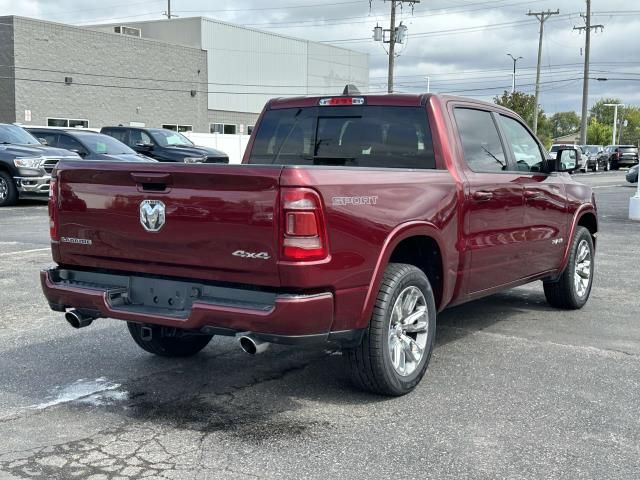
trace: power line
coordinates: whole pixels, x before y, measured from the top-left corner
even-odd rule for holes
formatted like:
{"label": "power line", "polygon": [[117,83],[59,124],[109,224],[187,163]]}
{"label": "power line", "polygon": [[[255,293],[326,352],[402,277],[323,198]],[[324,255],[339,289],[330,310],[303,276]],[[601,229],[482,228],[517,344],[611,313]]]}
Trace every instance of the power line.
{"label": "power line", "polygon": [[[370,15],[365,19],[362,15],[350,17],[339,17],[316,20],[318,19],[295,21],[254,23],[242,24],[243,26],[269,28],[287,28],[299,26],[302,27],[318,27],[359,23],[367,23],[371,22],[374,16]],[[432,17],[446,15],[451,15],[486,10],[486,5],[505,1],[508,0],[492,0],[468,4],[471,5],[485,5],[484,7],[458,10],[453,9],[458,7],[436,9],[432,10],[421,10],[422,14],[416,13],[411,17],[416,18]],[[528,4],[545,0],[525,0],[495,6],[502,8],[517,5]],[[374,18],[388,18],[388,13],[377,12]],[[310,22],[316,23],[311,25],[307,25]]]}

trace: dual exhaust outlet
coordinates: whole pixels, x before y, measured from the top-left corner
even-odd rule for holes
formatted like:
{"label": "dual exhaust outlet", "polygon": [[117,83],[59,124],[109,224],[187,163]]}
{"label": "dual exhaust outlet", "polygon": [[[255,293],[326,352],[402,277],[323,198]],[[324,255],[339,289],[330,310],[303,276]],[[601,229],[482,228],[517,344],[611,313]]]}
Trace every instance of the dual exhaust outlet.
{"label": "dual exhaust outlet", "polygon": [[[270,344],[260,340],[251,334],[244,334],[239,337],[239,343],[242,350],[248,354],[253,355],[259,354],[265,352],[268,348]],[[65,319],[73,328],[77,329],[87,327],[91,324],[96,317],[88,315],[78,310],[74,309],[65,313]]]}

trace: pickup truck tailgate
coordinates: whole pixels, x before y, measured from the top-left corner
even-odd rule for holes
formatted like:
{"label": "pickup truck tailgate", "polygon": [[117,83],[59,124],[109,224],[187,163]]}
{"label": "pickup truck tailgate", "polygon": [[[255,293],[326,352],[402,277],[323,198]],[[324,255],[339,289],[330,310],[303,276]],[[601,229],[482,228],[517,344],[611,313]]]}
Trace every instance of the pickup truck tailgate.
{"label": "pickup truck tailgate", "polygon": [[54,245],[54,259],[60,264],[128,271],[268,286],[279,286],[277,238],[278,233],[277,210],[279,180],[282,166],[153,164],[82,162],[62,162],[58,168],[58,246]]}

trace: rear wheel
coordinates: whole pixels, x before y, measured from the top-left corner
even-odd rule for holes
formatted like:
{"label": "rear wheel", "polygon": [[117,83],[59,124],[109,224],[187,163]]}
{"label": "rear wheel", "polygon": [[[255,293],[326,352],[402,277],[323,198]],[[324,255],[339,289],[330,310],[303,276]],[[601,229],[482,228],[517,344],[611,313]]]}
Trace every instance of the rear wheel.
{"label": "rear wheel", "polygon": [[403,395],[413,390],[425,374],[434,345],[436,325],[436,308],[432,289],[426,275],[419,269],[412,265],[391,263],[386,268],[369,327],[361,343],[358,347],[344,351],[345,360],[355,382],[360,388],[380,394],[396,396]]}
{"label": "rear wheel", "polygon": [[557,308],[570,309],[577,309],[582,308],[589,298],[593,280],[594,266],[594,249],[592,237],[589,231],[583,227],[577,227],[571,247],[568,264],[557,281],[543,283],[545,297],[550,305]]}
{"label": "rear wheel", "polygon": [[185,357],[195,355],[205,347],[210,341],[213,335],[188,334],[178,329],[163,327],[155,325],[147,325],[131,322],[127,322],[128,329],[136,344],[146,351],[153,354],[166,357]]}
{"label": "rear wheel", "polygon": [[0,207],[13,205],[17,202],[18,196],[17,188],[13,179],[9,174],[3,171],[0,171]]}

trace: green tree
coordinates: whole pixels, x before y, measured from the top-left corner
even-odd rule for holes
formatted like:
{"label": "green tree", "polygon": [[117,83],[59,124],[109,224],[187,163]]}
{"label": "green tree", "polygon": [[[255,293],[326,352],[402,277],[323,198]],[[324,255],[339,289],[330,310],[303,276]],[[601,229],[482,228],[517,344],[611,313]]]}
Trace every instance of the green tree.
{"label": "green tree", "polygon": [[[620,99],[614,98],[602,98],[595,103],[590,110],[590,114],[591,118],[602,124],[607,125],[613,125],[614,113],[614,107],[608,106],[605,104],[618,104],[622,103]],[[618,109],[619,116],[622,112],[620,107]]]}
{"label": "green tree", "polygon": [[[532,126],[535,107],[535,96],[516,91],[512,93],[505,90],[501,96],[494,96],[494,103],[503,106],[512,110],[520,115],[531,128]],[[538,130],[537,134],[539,138],[543,143],[547,144],[551,137],[551,125],[543,111],[540,107],[538,110]]]}
{"label": "green tree", "polygon": [[573,111],[569,111],[565,112],[558,112],[550,117],[551,134],[554,138],[559,137],[577,132],[580,128],[580,117]]}
{"label": "green tree", "polygon": [[610,144],[612,137],[612,126],[603,124],[594,119],[590,123],[587,129],[587,143],[591,145],[606,145]]}
{"label": "green tree", "polygon": [[[620,143],[625,144],[633,144],[637,145],[640,138],[640,108],[636,107],[626,107],[620,116],[619,120],[620,138]],[[627,122],[627,127],[623,126],[625,121]]]}

